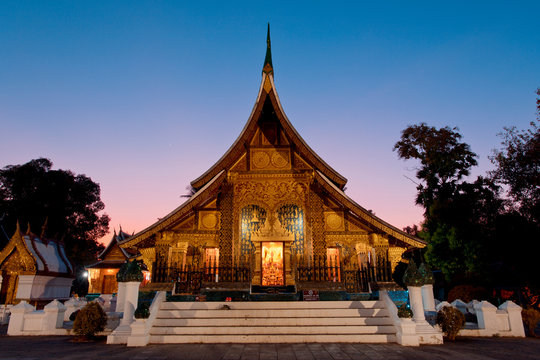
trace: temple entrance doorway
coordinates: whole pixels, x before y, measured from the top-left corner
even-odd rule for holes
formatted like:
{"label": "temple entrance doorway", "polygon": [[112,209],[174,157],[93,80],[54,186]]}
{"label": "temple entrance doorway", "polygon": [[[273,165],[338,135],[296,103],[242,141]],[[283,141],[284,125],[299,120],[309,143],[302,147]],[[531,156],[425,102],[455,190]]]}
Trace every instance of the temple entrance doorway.
{"label": "temple entrance doorway", "polygon": [[284,246],[284,242],[262,242],[262,247],[261,251],[262,257],[262,286],[281,286],[285,285],[284,278],[284,267],[283,260]]}

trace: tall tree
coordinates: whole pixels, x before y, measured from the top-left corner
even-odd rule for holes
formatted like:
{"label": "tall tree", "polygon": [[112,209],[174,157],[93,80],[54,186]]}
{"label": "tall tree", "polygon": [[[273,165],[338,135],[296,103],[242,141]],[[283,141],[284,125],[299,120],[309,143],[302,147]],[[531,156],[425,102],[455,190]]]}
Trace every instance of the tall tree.
{"label": "tall tree", "polygon": [[[513,201],[512,209],[536,224],[536,226],[540,226],[540,128],[535,122],[531,122],[529,129],[519,131],[514,127],[504,128],[504,132],[500,134],[503,138],[501,150],[495,150],[491,160],[497,167],[491,174],[494,180],[506,186],[508,190],[508,195]],[[540,88],[537,91],[537,122],[540,122]]]}
{"label": "tall tree", "polygon": [[461,142],[462,137],[457,128],[446,127],[438,129],[423,123],[407,127],[402,133],[400,140],[395,144],[394,149],[398,154],[399,158],[407,160],[412,159],[419,161],[420,165],[415,174],[420,183],[417,187],[418,193],[416,202],[424,207],[424,221],[420,235],[429,243],[425,255],[429,263],[442,270],[449,280],[465,277],[478,272],[482,269],[485,239],[489,238],[485,225],[491,221],[491,211],[497,214],[500,203],[497,194],[497,188],[491,181],[481,178],[470,184],[463,181],[464,177],[469,175],[471,168],[477,164],[476,154],[471,151],[468,144]]}
{"label": "tall tree", "polygon": [[471,151],[468,144],[461,142],[462,137],[457,128],[446,127],[439,129],[422,123],[418,125],[411,125],[402,131],[400,140],[395,145],[393,150],[398,152],[398,157],[405,160],[414,159],[420,161],[420,166],[417,170],[416,177],[422,182],[417,186],[418,194],[416,202],[424,207],[427,211],[436,198],[447,197],[453,193],[459,180],[468,175],[471,167],[477,165],[476,154]]}
{"label": "tall tree", "polygon": [[[63,239],[67,254],[75,264],[80,265],[87,261],[95,259],[96,255],[104,247],[96,241],[108,232],[109,217],[103,213],[104,205],[100,198],[100,186],[85,175],[76,175],[70,171],[62,170],[52,170],[52,162],[48,159],[40,158],[21,165],[10,165],[0,170],[0,217],[3,217],[2,225],[10,237],[14,232],[17,220],[23,225],[28,223],[35,234],[41,235],[43,223],[47,221],[46,230],[46,236]],[[0,245],[5,245],[5,239]]]}

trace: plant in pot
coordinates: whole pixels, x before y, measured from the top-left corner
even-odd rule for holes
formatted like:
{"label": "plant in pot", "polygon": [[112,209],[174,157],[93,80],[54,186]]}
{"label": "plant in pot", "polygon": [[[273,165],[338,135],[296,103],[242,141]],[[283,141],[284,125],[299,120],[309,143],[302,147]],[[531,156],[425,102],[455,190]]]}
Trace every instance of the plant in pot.
{"label": "plant in pot", "polygon": [[144,302],[139,304],[137,308],[134,313],[134,317],[137,319],[147,319],[150,315],[149,304],[146,302]]}
{"label": "plant in pot", "polygon": [[413,319],[417,322],[425,322],[424,310],[422,297],[421,288],[424,284],[424,276],[420,272],[417,267],[413,259],[410,259],[406,270],[403,277],[403,282],[407,287],[409,294],[410,304],[413,314]]}
{"label": "plant in pot", "polygon": [[134,261],[130,262],[128,261],[122,265],[118,272],[116,276],[118,282],[142,282],[144,278],[140,265],[138,261]]}
{"label": "plant in pot", "polygon": [[411,309],[407,307],[407,305],[405,302],[398,307],[398,311],[397,313],[399,318],[404,319],[411,319],[413,315],[413,313]]}

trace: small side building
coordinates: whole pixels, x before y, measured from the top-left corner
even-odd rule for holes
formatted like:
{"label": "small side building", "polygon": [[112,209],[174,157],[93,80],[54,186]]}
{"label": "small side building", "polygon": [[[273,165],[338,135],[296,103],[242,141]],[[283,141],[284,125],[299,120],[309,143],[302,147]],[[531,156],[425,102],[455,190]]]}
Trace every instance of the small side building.
{"label": "small side building", "polygon": [[123,264],[127,261],[136,257],[136,253],[132,252],[128,249],[120,248],[119,243],[129,239],[130,235],[126,233],[120,228],[119,233],[114,232],[113,236],[106,248],[99,254],[97,262],[87,266],[89,288],[88,292],[96,294],[115,294],[118,290],[118,284],[116,279],[116,275]]}
{"label": "small side building", "polygon": [[74,274],[73,266],[66,256],[63,242],[58,240],[46,238],[44,233],[39,237],[31,232],[30,228],[23,234],[18,223],[16,231],[8,243],[0,253],[0,304],[12,304],[24,300],[34,304],[43,303],[56,299],[64,299],[69,298]]}

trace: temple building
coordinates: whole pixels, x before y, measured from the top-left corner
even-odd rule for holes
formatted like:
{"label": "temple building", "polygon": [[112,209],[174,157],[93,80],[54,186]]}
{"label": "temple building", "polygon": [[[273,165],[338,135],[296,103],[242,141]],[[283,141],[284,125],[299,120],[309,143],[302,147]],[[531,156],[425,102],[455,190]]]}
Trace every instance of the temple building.
{"label": "temple building", "polygon": [[16,231],[8,243],[0,253],[0,304],[12,304],[24,300],[36,305],[41,305],[54,299],[68,299],[74,275],[73,266],[66,256],[64,245],[61,241],[45,237],[46,224],[44,225],[40,237],[31,232],[29,225],[25,234],[20,230],[19,223],[17,223]]}
{"label": "temple building", "polygon": [[277,287],[300,289],[334,288],[357,292],[368,291],[365,280],[358,276],[364,269],[372,269],[371,280],[379,274],[380,280],[388,280],[390,271],[399,261],[403,252],[408,249],[425,247],[425,243],[377,217],[348,197],[344,191],[347,179],[328,164],[304,141],[285,114],[276,91],[271,53],[270,37],[268,32],[266,55],[263,66],[261,83],[253,109],[241,133],[224,155],[212,167],[190,183],[195,192],[190,198],[163,218],[136,234],[119,242],[120,247],[139,255],[151,272],[153,283],[178,283],[183,291],[190,291],[185,276],[187,272],[200,274],[200,286],[235,286],[247,289]]}

